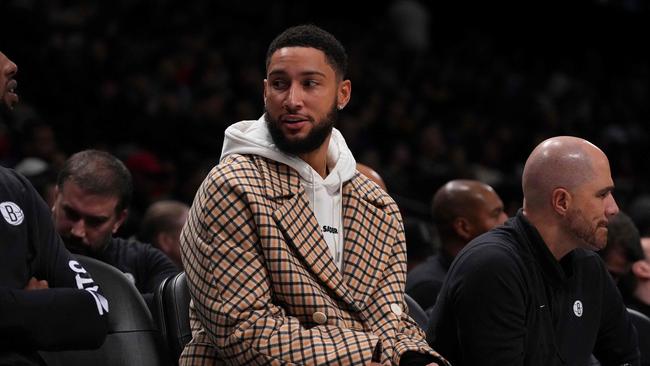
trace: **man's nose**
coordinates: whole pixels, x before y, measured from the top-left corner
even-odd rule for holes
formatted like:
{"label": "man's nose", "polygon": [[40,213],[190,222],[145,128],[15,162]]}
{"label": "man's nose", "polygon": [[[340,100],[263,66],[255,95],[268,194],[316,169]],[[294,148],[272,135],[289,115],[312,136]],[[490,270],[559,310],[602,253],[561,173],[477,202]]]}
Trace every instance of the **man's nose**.
{"label": "man's nose", "polygon": [[79,238],[84,239],[86,234],[85,225],[85,221],[81,219],[76,221],[73,225],[71,230],[71,234]]}
{"label": "man's nose", "polygon": [[301,108],[303,104],[303,96],[302,89],[299,84],[293,83],[287,92],[287,94],[283,104],[286,109],[290,111],[294,111]]}
{"label": "man's nose", "polygon": [[613,195],[610,194],[606,203],[606,212],[605,212],[607,216],[612,216],[616,215],[619,211],[619,208],[613,196]]}
{"label": "man's nose", "polygon": [[506,222],[508,218],[507,214],[505,212],[501,212],[498,219],[498,224],[500,225]]}
{"label": "man's nose", "polygon": [[8,62],[5,67],[2,71],[7,77],[7,78],[11,78],[12,77],[18,72],[18,68],[16,64],[10,60],[8,60]]}

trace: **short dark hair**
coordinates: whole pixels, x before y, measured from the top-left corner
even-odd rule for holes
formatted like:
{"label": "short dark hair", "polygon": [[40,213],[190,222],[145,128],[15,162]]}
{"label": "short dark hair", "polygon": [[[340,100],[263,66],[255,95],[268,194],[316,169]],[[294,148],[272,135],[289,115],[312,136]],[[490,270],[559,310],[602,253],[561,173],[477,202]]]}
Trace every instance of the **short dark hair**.
{"label": "short dark hair", "polygon": [[149,206],[143,217],[140,227],[140,231],[138,237],[141,241],[146,242],[158,247],[158,243],[156,237],[160,232],[171,232],[178,229],[184,224],[183,215],[190,209],[186,204],[179,201],[167,200],[158,201]]}
{"label": "short dark hair", "polygon": [[118,197],[118,203],[116,206],[116,212],[120,212],[129,206],[133,192],[133,187],[131,175],[129,171],[123,163],[116,157],[106,152],[97,150],[85,150],[74,154],[66,160],[63,167],[58,176],[57,185],[61,190],[66,181],[71,180],[86,192],[93,194]]}
{"label": "short dark hair", "polygon": [[635,262],[644,259],[645,257],[641,244],[641,240],[639,232],[633,220],[627,215],[620,210],[619,213],[609,219],[607,246],[599,252],[602,258],[606,258],[608,252],[617,248],[621,248],[630,267],[618,280],[617,286],[625,302],[627,302],[634,297],[634,292],[637,286],[638,281],[630,266]]}
{"label": "short dark hair", "polygon": [[279,35],[271,42],[267,51],[266,60],[266,68],[268,69],[273,53],[279,49],[287,47],[306,47],[318,49],[324,53],[328,62],[333,68],[338,77],[344,79],[347,72],[347,54],[342,44],[330,33],[314,25],[308,24],[291,27],[287,29]]}
{"label": "short dark hair", "polygon": [[600,252],[603,254],[616,247],[622,248],[627,261],[630,263],[644,259],[644,253],[641,244],[640,233],[632,219],[628,215],[621,211],[610,218],[608,224],[608,233],[607,246]]}

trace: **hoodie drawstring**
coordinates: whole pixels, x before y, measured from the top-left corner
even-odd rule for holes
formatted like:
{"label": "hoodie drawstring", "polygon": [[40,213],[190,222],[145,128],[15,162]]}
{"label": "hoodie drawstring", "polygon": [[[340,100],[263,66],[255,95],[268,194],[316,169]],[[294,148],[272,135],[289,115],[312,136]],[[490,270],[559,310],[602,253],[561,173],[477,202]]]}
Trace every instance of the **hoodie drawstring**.
{"label": "hoodie drawstring", "polygon": [[[343,272],[343,264],[342,260],[343,250],[343,240],[340,239],[343,237],[343,210],[342,206],[343,201],[342,196],[342,179],[339,171],[337,171],[337,175],[339,180],[339,186],[338,195],[339,199],[338,206],[338,222],[339,232],[335,235],[336,259],[336,264],[340,271]],[[334,215],[335,210],[332,210],[332,214]],[[335,222],[334,217],[331,222]]]}

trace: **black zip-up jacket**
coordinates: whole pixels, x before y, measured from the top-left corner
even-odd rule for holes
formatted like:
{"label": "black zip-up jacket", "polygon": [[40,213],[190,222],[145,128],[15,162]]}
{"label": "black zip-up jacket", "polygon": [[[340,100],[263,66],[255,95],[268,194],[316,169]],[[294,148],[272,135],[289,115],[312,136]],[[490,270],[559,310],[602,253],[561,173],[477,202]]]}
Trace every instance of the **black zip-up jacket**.
{"label": "black zip-up jacket", "polygon": [[537,231],[526,219],[521,211],[504,225],[478,237],[462,250],[453,262],[433,312],[427,336],[431,345],[455,366],[488,365],[587,365],[592,352],[603,365],[639,365],[639,355],[636,334],[619,293],[598,255],[589,250],[575,249],[557,262]]}
{"label": "black zip-up jacket", "polygon": [[[39,363],[36,350],[50,350],[97,348],[103,343],[108,327],[107,322],[108,304],[89,274],[68,252],[54,228],[50,210],[26,178],[12,170],[0,166],[0,364],[22,364]],[[39,290],[23,290],[32,277],[48,281],[49,289]]]}

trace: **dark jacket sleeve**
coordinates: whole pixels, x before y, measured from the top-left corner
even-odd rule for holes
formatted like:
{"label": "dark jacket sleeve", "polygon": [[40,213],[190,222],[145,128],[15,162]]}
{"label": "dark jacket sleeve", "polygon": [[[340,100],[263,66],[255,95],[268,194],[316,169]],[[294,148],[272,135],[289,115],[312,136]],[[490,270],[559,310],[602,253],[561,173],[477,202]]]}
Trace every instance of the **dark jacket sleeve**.
{"label": "dark jacket sleeve", "polygon": [[598,271],[603,278],[603,306],[601,318],[601,322],[594,350],[594,354],[603,366],[628,364],[633,365],[640,365],[640,359],[637,334],[631,322],[629,315],[618,290],[612,279],[607,272],[601,261],[597,261],[600,267]]}
{"label": "dark jacket sleeve", "polygon": [[0,287],[0,348],[11,349],[59,350],[64,349],[95,348],[103,343],[107,330],[108,303],[89,274],[68,252],[54,228],[49,208],[25,178],[14,173],[23,186],[18,192],[22,191],[22,197],[17,198],[22,204],[27,225],[25,245],[31,246],[30,250],[34,255],[30,258],[25,258],[30,269],[30,275],[40,280],[47,280],[50,288],[42,290],[26,290],[19,288]]}

